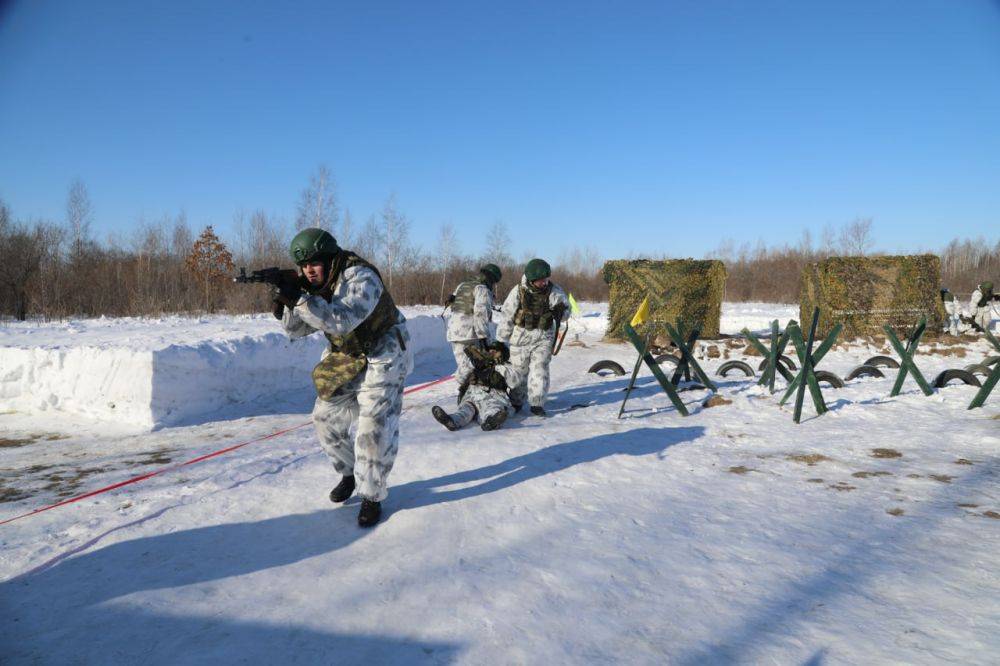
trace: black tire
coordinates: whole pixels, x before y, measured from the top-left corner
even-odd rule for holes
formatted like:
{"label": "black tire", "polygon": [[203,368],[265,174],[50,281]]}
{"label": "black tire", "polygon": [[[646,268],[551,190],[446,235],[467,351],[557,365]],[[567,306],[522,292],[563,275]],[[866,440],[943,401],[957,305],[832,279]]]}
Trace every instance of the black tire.
{"label": "black tire", "polygon": [[993,357],[989,357],[982,362],[982,365],[990,367],[1000,362],[1000,356],[995,356]]}
{"label": "black tire", "polygon": [[[779,362],[785,365],[788,370],[793,371],[798,370],[796,365],[788,356],[782,355],[779,358]],[[767,357],[759,363],[757,370],[759,371],[763,371],[767,364]]]}
{"label": "black tire", "polygon": [[965,367],[964,370],[974,375],[979,374],[987,378],[991,373],[990,368],[985,365],[981,364],[970,364]]}
{"label": "black tire", "polygon": [[679,359],[675,356],[671,354],[661,354],[654,359],[657,364],[662,365],[665,361],[671,364],[675,367],[679,364]]}
{"label": "black tire", "polygon": [[846,378],[846,382],[861,377],[873,377],[882,378],[886,375],[876,366],[863,364],[853,369]]}
{"label": "black tire", "polygon": [[590,373],[601,374],[601,371],[611,371],[612,374],[616,376],[622,376],[626,374],[624,368],[618,363],[612,360],[601,360],[592,365],[588,371]]}
{"label": "black tire", "polygon": [[900,363],[891,357],[879,355],[880,356],[874,356],[865,361],[862,365],[880,367],[885,367],[897,369],[900,367]]}
{"label": "black tire", "polygon": [[935,388],[944,388],[951,380],[961,380],[964,384],[977,387],[981,387],[981,382],[972,373],[962,369],[946,369],[939,374],[935,379],[933,383]]}
{"label": "black tire", "polygon": [[716,374],[722,377],[726,377],[728,372],[735,369],[742,371],[747,377],[754,377],[755,373],[750,365],[742,361],[736,360],[730,360],[723,363],[718,369]]}
{"label": "black tire", "polygon": [[834,389],[840,389],[844,387],[844,383],[838,376],[831,372],[827,371],[816,371],[815,376],[817,383],[826,382]]}

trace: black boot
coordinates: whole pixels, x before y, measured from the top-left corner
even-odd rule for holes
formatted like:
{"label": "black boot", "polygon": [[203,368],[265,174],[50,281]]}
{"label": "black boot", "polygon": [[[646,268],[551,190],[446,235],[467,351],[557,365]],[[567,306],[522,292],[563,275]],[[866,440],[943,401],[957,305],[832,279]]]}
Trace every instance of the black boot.
{"label": "black boot", "polygon": [[381,506],[380,502],[362,498],[362,502],[358,516],[358,524],[362,527],[369,527],[373,526],[379,522],[381,515]]}
{"label": "black boot", "polygon": [[530,411],[533,415],[538,416],[545,416],[546,412],[542,406],[531,406]]}
{"label": "black boot", "polygon": [[500,428],[507,418],[508,414],[506,408],[486,418],[481,425],[482,430],[489,431]]}
{"label": "black boot", "polygon": [[353,475],[344,475],[340,482],[330,493],[330,500],[335,503],[342,503],[351,497],[355,489],[355,479]]}
{"label": "black boot", "polygon": [[450,415],[445,412],[445,410],[438,406],[434,406],[432,409],[432,414],[437,421],[446,427],[449,431],[456,431],[460,428],[454,421]]}
{"label": "black boot", "polygon": [[520,413],[521,410],[524,404],[520,402],[516,402],[512,400],[511,403],[512,409],[513,409],[515,413]]}

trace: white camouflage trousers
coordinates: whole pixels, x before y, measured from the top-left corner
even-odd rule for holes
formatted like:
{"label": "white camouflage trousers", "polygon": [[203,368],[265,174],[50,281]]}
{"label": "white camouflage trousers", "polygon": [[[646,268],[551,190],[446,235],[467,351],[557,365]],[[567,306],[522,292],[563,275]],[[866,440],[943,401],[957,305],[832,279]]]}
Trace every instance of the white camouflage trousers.
{"label": "white camouflage trousers", "polygon": [[467,377],[472,374],[474,367],[471,361],[464,351],[466,347],[477,344],[477,340],[473,339],[454,342],[450,342],[456,362],[457,368],[453,376],[460,387]]}
{"label": "white camouflage trousers", "polygon": [[510,347],[510,363],[520,375],[521,380],[516,388],[511,391],[511,400],[516,403],[522,404],[526,401],[531,406],[544,406],[549,388],[549,367],[552,356],[552,335],[546,335],[535,341]]}
{"label": "white camouflage trousers", "polygon": [[948,316],[945,323],[945,331],[953,335],[959,335],[961,325],[960,316],[962,311],[960,304],[956,301],[944,301],[944,308]]}
{"label": "white camouflage trousers", "polygon": [[974,313],[974,322],[984,330],[989,330],[992,318],[991,306],[988,303],[986,306],[978,307]]}
{"label": "white camouflage trousers", "polygon": [[450,415],[454,422],[460,427],[464,427],[473,421],[477,416],[480,424],[488,418],[501,411],[507,411],[510,406],[510,402],[505,391],[496,390],[477,385],[471,385],[466,392],[456,412]]}
{"label": "white camouflage trousers", "polygon": [[[380,502],[387,497],[387,478],[393,466],[398,449],[399,423],[405,378],[412,364],[412,353],[402,350],[393,333],[393,339],[385,343],[385,352],[380,353],[378,362],[371,362],[361,374],[336,392],[333,399],[328,401],[317,398],[312,414],[313,421],[321,447],[332,460],[335,470],[342,475],[354,475],[360,497]],[[356,431],[352,439],[350,429],[355,422]]]}

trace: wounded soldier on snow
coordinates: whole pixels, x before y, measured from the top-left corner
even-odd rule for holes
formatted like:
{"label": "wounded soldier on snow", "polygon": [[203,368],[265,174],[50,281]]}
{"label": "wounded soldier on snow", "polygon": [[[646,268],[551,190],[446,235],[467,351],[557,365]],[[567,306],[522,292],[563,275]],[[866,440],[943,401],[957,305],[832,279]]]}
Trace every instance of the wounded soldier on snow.
{"label": "wounded soldier on snow", "polygon": [[473,370],[465,379],[460,389],[458,410],[453,414],[448,414],[442,407],[434,406],[431,411],[435,419],[451,431],[458,430],[477,418],[484,431],[499,429],[507,418],[511,407],[508,389],[518,386],[521,374],[510,364],[509,348],[501,342],[495,342],[485,347],[471,346],[464,349]]}

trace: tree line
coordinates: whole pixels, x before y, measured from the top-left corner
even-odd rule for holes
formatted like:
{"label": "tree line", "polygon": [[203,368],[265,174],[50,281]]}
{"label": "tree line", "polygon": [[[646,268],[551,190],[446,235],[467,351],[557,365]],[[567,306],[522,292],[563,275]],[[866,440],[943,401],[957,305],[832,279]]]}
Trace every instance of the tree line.
{"label": "tree line", "polygon": [[[499,220],[484,233],[479,255],[460,252],[456,226],[442,223],[435,238],[425,246],[413,241],[410,221],[393,195],[360,224],[347,207],[342,210],[334,180],[327,166],[318,167],[301,193],[292,222],[261,210],[236,212],[228,237],[222,237],[211,226],[195,231],[183,213],[137,222],[132,232],[98,241],[92,231],[94,209],[85,185],[79,179],[68,189],[64,221],[19,218],[0,200],[0,319],[114,316],[155,316],[163,314],[213,312],[245,313],[270,311],[270,296],[264,287],[231,283],[239,267],[287,266],[289,240],[299,230],[310,226],[328,229],[343,246],[376,263],[397,304],[442,305],[457,283],[487,262],[497,263],[505,275],[497,289],[500,299],[516,284],[531,253],[515,258],[509,229]],[[771,247],[759,242],[753,246],[725,241],[708,256],[725,261],[728,274],[726,300],[797,303],[801,270],[809,263],[836,254],[872,254],[872,220],[860,219],[838,228],[827,227],[816,244],[806,231],[797,243]],[[1000,241],[955,240],[940,251],[943,283],[959,294],[968,294],[980,281],[1000,276]],[[595,248],[565,248],[552,262],[555,279],[579,300],[607,300],[609,291],[600,274],[604,258]]]}

